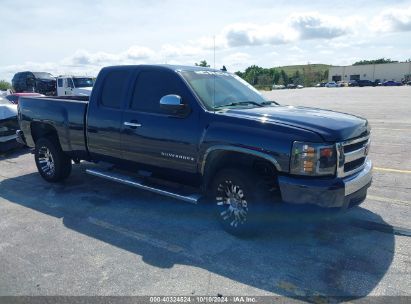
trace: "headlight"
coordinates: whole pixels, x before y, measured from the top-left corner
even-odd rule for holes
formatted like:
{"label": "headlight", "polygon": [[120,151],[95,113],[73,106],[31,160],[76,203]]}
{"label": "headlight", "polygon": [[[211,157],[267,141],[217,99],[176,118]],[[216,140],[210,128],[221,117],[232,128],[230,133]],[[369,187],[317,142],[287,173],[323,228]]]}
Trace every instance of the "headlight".
{"label": "headlight", "polygon": [[294,142],[293,145],[291,154],[290,173],[292,174],[313,176],[324,175],[334,175],[336,170],[336,150],[334,145],[328,145],[312,143],[298,142]]}

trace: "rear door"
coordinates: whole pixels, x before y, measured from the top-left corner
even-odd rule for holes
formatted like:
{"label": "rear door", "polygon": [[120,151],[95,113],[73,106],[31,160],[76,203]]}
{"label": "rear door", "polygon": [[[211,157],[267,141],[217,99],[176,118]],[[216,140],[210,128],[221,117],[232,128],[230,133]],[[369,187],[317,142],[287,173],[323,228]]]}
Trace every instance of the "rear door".
{"label": "rear door", "polygon": [[111,162],[117,162],[122,156],[121,133],[122,123],[123,106],[128,96],[128,92],[129,84],[132,72],[129,68],[123,67],[108,70],[105,75],[102,75],[103,79],[99,86],[95,88],[98,95],[92,97],[94,102],[89,103],[87,119],[87,135],[88,147],[90,152],[94,158]]}
{"label": "rear door", "polygon": [[[200,136],[198,132],[198,114],[193,106],[193,97],[180,77],[174,71],[158,68],[147,69],[142,68],[137,75],[132,94],[130,104],[125,107],[122,126],[122,135],[124,148],[123,155],[124,160],[162,168],[160,169],[169,169],[192,173],[196,173],[197,149],[197,142]],[[184,103],[188,104],[193,111],[185,117],[175,117],[165,114],[160,108],[160,100],[164,95],[175,94],[181,96]]]}

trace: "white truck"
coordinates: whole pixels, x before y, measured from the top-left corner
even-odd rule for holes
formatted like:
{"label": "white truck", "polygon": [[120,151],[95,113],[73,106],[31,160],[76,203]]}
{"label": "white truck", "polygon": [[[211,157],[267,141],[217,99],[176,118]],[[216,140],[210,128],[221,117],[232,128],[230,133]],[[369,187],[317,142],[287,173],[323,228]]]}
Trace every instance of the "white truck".
{"label": "white truck", "polygon": [[82,76],[58,76],[57,79],[57,96],[90,96],[94,82],[92,77]]}

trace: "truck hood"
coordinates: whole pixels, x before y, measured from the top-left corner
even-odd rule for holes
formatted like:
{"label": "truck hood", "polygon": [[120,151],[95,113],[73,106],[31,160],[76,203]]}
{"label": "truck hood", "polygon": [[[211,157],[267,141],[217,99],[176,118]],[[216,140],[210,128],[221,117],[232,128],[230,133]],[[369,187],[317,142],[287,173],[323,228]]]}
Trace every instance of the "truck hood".
{"label": "truck hood", "polygon": [[80,88],[77,88],[73,89],[73,93],[77,96],[89,96],[91,95],[92,87],[84,87]]}
{"label": "truck hood", "polygon": [[279,123],[312,131],[320,135],[326,141],[337,142],[357,137],[369,132],[369,125],[366,119],[353,115],[327,110],[306,107],[284,106],[267,106],[267,107],[232,109],[226,110],[225,115],[234,116],[241,118],[260,121],[263,123]]}

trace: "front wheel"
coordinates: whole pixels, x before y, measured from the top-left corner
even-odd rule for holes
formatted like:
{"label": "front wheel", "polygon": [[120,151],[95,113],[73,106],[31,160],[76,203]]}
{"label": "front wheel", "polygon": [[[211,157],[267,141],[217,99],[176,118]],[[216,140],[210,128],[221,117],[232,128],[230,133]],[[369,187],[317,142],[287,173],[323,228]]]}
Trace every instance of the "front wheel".
{"label": "front wheel", "polygon": [[223,228],[229,233],[240,236],[245,236],[254,234],[264,225],[264,221],[269,204],[268,191],[267,186],[263,179],[252,171],[245,169],[244,170],[227,168],[222,170],[216,174],[210,187],[211,201],[214,205],[216,211],[216,215]]}
{"label": "front wheel", "polygon": [[68,156],[64,154],[59,145],[56,141],[45,138],[41,138],[36,142],[35,151],[34,155],[37,168],[40,174],[46,181],[51,182],[58,182],[63,180],[67,178],[70,174],[72,165],[71,160]]}

